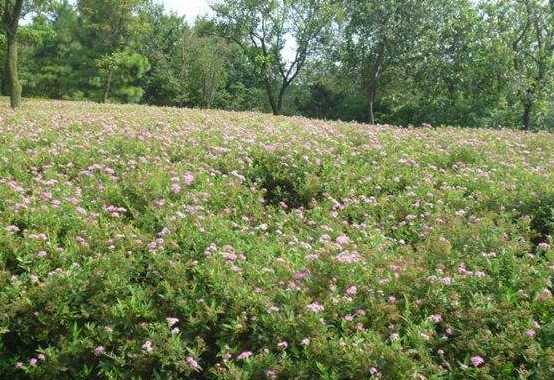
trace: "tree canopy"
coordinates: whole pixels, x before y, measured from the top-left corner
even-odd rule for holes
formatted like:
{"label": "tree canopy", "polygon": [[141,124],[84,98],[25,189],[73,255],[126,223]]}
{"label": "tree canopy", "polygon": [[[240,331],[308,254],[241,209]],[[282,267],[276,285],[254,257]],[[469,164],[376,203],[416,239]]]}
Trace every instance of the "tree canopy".
{"label": "tree canopy", "polygon": [[[527,129],[554,128],[554,1],[550,0],[269,0],[214,0],[212,15],[190,23],[153,0],[81,0],[73,2],[66,0],[33,1],[1,0],[2,25],[0,78],[3,93],[11,96],[13,107],[18,106],[21,96],[69,99],[88,99],[103,102],[128,102],[160,105],[248,110],[387,124],[418,125],[424,123],[472,127],[506,127]],[[24,24],[19,21],[29,11],[33,16]]]}

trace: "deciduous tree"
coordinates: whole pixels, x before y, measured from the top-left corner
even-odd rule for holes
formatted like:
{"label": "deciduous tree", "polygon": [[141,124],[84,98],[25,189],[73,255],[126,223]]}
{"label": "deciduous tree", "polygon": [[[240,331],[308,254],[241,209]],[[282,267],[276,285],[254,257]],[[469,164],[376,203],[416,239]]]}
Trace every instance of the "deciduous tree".
{"label": "deciduous tree", "polygon": [[301,72],[310,56],[315,54],[324,40],[326,29],[330,27],[334,12],[333,2],[329,0],[222,0],[213,6],[216,13],[217,20],[221,26],[224,35],[239,45],[249,58],[254,66],[264,86],[270,106],[274,114],[278,114],[282,112],[284,96],[288,88]]}
{"label": "deciduous tree", "polygon": [[9,86],[10,102],[11,107],[15,108],[19,106],[21,102],[21,92],[22,90],[18,75],[18,66],[17,35],[19,25],[19,21],[24,11],[24,0],[2,0],[0,7],[2,28],[6,38],[6,47],[7,51],[6,55],[5,76]]}
{"label": "deciduous tree", "polygon": [[497,22],[496,26],[511,49],[513,64],[514,91],[519,99],[522,110],[521,122],[523,129],[528,130],[532,128],[540,104],[545,101],[551,89],[554,67],[554,0],[514,0],[510,1],[493,1],[488,8],[493,19]]}

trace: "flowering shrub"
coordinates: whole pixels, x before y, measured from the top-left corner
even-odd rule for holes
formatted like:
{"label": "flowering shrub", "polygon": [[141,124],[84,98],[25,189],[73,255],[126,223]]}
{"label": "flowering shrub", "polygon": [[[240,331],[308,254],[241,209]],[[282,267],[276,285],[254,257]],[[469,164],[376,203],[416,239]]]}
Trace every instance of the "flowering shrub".
{"label": "flowering shrub", "polygon": [[15,113],[1,103],[0,130],[0,378],[31,379],[63,378],[332,379],[440,379],[550,379],[554,377],[554,304],[552,279],[554,274],[554,135],[509,131],[375,127],[252,114],[61,102],[31,101]]}

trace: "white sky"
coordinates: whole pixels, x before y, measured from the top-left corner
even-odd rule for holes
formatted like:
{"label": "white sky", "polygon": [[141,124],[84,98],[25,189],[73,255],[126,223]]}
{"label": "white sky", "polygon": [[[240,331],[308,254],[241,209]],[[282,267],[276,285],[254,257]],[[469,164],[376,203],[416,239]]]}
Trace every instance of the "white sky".
{"label": "white sky", "polygon": [[188,21],[193,21],[198,16],[202,16],[207,14],[210,12],[210,8],[208,4],[208,0],[157,0],[164,4],[167,9],[175,11],[180,15],[185,15]]}

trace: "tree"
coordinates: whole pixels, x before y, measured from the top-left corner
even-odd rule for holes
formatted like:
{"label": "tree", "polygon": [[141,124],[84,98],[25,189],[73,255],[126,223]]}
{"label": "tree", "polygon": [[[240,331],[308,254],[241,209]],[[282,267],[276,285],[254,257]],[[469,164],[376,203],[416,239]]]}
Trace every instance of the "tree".
{"label": "tree", "polygon": [[314,55],[324,40],[326,29],[330,27],[334,12],[331,0],[223,0],[212,7],[216,13],[216,18],[221,26],[223,35],[238,44],[256,68],[256,72],[263,83],[272,112],[277,115],[282,112],[284,96],[287,90],[302,70],[310,56]]}
{"label": "tree", "polygon": [[359,75],[365,88],[367,97],[368,121],[375,124],[375,112],[374,107],[381,80],[387,68],[393,65],[400,65],[418,55],[417,44],[421,33],[426,30],[431,0],[346,0],[342,2],[347,14],[343,29],[343,54],[346,64]]}
{"label": "tree", "polygon": [[512,52],[515,91],[520,101],[522,108],[521,122],[525,130],[532,129],[534,116],[537,111],[537,105],[544,101],[548,95],[547,90],[552,79],[554,52],[554,0],[516,0],[507,2],[495,2],[491,8],[495,17]]}
{"label": "tree", "polygon": [[137,35],[137,50],[150,61],[151,69],[141,80],[141,86],[145,91],[143,101],[149,104],[179,106],[184,106],[186,97],[186,83],[184,79],[183,61],[187,50],[185,36],[189,34],[189,27],[183,18],[173,14],[167,14],[161,5],[155,4],[149,4],[140,15],[145,25],[143,33]]}
{"label": "tree", "polygon": [[428,24],[432,23],[433,27],[420,34],[417,43],[418,58],[405,62],[394,70],[407,74],[399,87],[392,110],[384,117],[394,122],[423,123],[471,126],[485,126],[489,127],[512,124],[512,115],[506,111],[505,103],[508,95],[510,77],[508,69],[510,65],[509,56],[481,9],[471,0],[445,0],[431,4],[427,12]]}
{"label": "tree", "polygon": [[24,59],[21,72],[22,82],[25,83],[24,94],[58,99],[66,98],[73,99],[82,98],[84,86],[88,83],[84,80],[79,70],[83,62],[82,47],[77,38],[78,15],[74,6],[67,0],[49,1],[48,6],[41,15],[33,18],[32,22],[21,27],[20,49]]}
{"label": "tree", "polygon": [[96,61],[97,66],[101,74],[103,90],[102,100],[105,104],[108,100],[111,92],[119,100],[129,103],[138,103],[142,98],[144,91],[141,87],[135,86],[134,82],[143,77],[150,68],[149,60],[140,54],[129,50],[119,50],[107,55],[103,56]]}
{"label": "tree", "polygon": [[104,102],[109,99],[112,85],[113,70],[118,66],[113,64],[99,64],[99,60],[105,63],[109,60],[108,56],[119,55],[129,47],[144,26],[139,16],[140,10],[149,1],[145,0],[78,0],[77,7],[80,16],[79,21],[79,38],[84,48],[83,52],[86,59],[85,65],[92,81],[96,86],[98,76],[102,78],[101,93],[98,97]]}
{"label": "tree", "polygon": [[226,82],[227,76],[226,48],[225,44],[212,37],[200,37],[196,35],[191,35],[187,40],[187,53],[184,57],[184,78],[187,82],[188,96],[197,105],[204,107],[211,107],[219,90],[222,89]]}
{"label": "tree", "polygon": [[[0,0],[0,75],[3,95],[12,95],[12,106],[17,106],[21,95],[52,98],[144,103],[162,105],[268,111],[321,118],[366,121],[400,125],[428,123],[470,127],[522,126],[527,130],[554,126],[554,0],[216,0],[214,17],[201,19],[189,26],[182,17],[168,11],[156,0]],[[33,19],[18,26],[18,21],[30,11]]]}
{"label": "tree", "polygon": [[18,69],[17,34],[19,23],[23,10],[24,0],[3,0],[0,6],[2,25],[6,39],[6,45],[7,51],[6,60],[5,73],[9,87],[10,100],[10,104],[13,109],[19,106],[21,102],[21,92],[22,90],[18,75]]}

